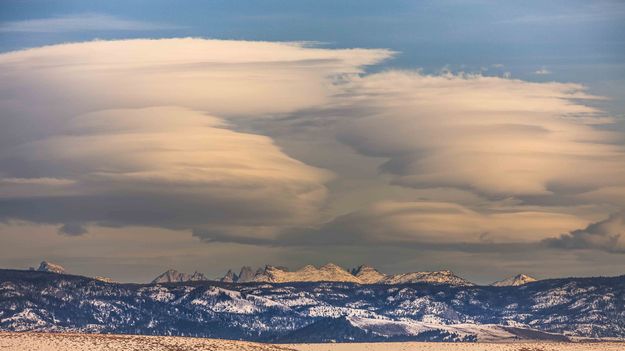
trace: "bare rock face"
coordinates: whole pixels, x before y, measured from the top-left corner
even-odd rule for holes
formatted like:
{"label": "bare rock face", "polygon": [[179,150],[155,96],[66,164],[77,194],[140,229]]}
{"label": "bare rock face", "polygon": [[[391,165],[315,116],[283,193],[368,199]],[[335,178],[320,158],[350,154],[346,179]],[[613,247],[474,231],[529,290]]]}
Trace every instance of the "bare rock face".
{"label": "bare rock face", "polygon": [[362,265],[357,268],[352,270],[352,274],[358,278],[362,284],[374,284],[379,282],[386,278],[385,274],[381,273],[373,267],[365,265]]}
{"label": "bare rock face", "polygon": [[158,283],[171,283],[178,282],[199,281],[203,281],[208,280],[204,274],[197,272],[195,272],[192,274],[183,273],[173,269],[169,269],[155,278],[151,283],[155,284]]}
{"label": "bare rock face", "polygon": [[501,287],[505,286],[518,286],[537,281],[538,280],[530,276],[523,274],[518,274],[518,275],[499,281],[495,282],[490,285],[495,286]]}
{"label": "bare rock face", "polygon": [[230,270],[229,269],[225,276],[220,279],[220,281],[228,283],[233,283],[238,281],[238,276]]}
{"label": "bare rock face", "polygon": [[60,265],[45,261],[42,261],[37,269],[37,271],[44,272],[48,272],[62,274],[66,273],[66,271],[64,267]]}
{"label": "bare rock face", "polygon": [[420,283],[423,282],[428,283],[444,284],[458,286],[472,286],[474,284],[456,275],[451,270],[443,270],[439,271],[430,271],[405,273],[389,276],[381,281],[381,283],[388,284]]}
{"label": "bare rock face", "polygon": [[291,272],[282,267],[266,266],[262,273],[258,274],[254,277],[254,282],[274,282],[278,283],[285,282],[318,282],[322,281],[343,282],[349,282],[360,283],[359,279],[346,270],[339,266],[332,263],[329,263],[319,268],[312,265],[305,266],[296,271]]}
{"label": "bare rock face", "polygon": [[247,266],[242,267],[238,276],[230,270],[220,280],[226,282],[242,283],[247,282],[267,282],[271,283],[302,282],[319,282],[323,281],[334,282],[348,282],[362,284],[394,284],[417,283],[421,282],[462,286],[470,286],[474,284],[462,278],[447,270],[428,272],[415,272],[391,275],[383,274],[373,267],[364,265],[349,271],[333,263],[329,263],[319,267],[307,265],[297,270],[292,271],[285,267],[268,265],[259,269],[254,274],[252,268]]}
{"label": "bare rock face", "polygon": [[241,283],[248,282],[252,281],[255,275],[255,273],[250,266],[243,266],[240,271],[239,275],[238,276],[237,282]]}

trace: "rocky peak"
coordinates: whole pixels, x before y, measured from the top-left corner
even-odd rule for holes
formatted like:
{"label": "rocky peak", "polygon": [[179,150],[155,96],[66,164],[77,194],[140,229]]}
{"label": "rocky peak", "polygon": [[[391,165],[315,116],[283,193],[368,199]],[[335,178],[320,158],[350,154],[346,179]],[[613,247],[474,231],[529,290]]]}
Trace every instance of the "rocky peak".
{"label": "rocky peak", "polygon": [[379,282],[384,279],[386,275],[381,273],[373,267],[365,265],[362,265],[357,268],[352,269],[352,274],[359,279],[362,283],[367,284],[371,284]]}
{"label": "rocky peak", "polygon": [[249,266],[243,266],[240,271],[237,281],[242,283],[244,282],[248,282],[252,281],[255,275],[255,274],[251,267]]}
{"label": "rocky peak", "polygon": [[499,287],[504,286],[518,286],[537,281],[538,280],[530,276],[523,274],[518,274],[518,275],[499,281],[493,283],[490,285]]}
{"label": "rocky peak", "polygon": [[220,279],[220,281],[229,283],[233,283],[238,281],[238,276],[230,270],[229,269],[225,276]]}
{"label": "rocky peak", "polygon": [[406,273],[389,276],[382,280],[381,282],[387,284],[421,283],[424,282],[426,283],[443,284],[458,286],[472,286],[474,284],[456,275],[451,270],[442,270],[438,271],[427,271]]}
{"label": "rocky peak", "polygon": [[49,262],[46,261],[42,261],[37,269],[37,271],[44,272],[49,272],[54,273],[63,274],[66,272],[63,266]]}
{"label": "rocky peak", "polygon": [[178,271],[174,269],[170,269],[157,276],[151,283],[155,284],[160,283],[186,282],[189,281],[197,281],[208,280],[205,275],[196,271],[192,274],[183,273]]}

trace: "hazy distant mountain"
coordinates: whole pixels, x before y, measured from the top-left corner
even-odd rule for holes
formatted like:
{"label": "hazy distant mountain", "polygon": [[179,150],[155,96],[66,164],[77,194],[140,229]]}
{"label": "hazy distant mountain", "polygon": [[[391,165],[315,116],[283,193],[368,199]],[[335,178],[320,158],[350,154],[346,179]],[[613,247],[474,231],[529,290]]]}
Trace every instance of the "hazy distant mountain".
{"label": "hazy distant mountain", "polygon": [[256,274],[252,269],[252,268],[248,266],[243,266],[240,271],[237,278],[237,282],[241,283],[253,281],[254,277]]}
{"label": "hazy distant mountain", "polygon": [[45,261],[42,261],[37,269],[37,271],[44,272],[49,272],[62,274],[67,272],[66,271],[64,267],[58,264],[53,263]]}
{"label": "hazy distant mountain", "polygon": [[518,286],[537,281],[538,280],[530,276],[523,274],[518,274],[518,275],[499,281],[495,282],[490,285],[495,286],[500,286],[498,287],[507,286]]}
{"label": "hazy distant mountain", "polygon": [[238,281],[238,276],[230,270],[229,269],[225,276],[220,279],[220,281],[229,283],[233,283]]}
{"label": "hazy distant mountain", "polygon": [[161,283],[172,283],[176,282],[199,281],[203,281],[208,280],[205,275],[196,271],[192,274],[183,273],[173,269],[169,269],[152,280],[152,284]]}
{"label": "hazy distant mountain", "polygon": [[[496,288],[485,286],[463,286],[422,282],[397,285],[377,284],[362,285],[348,282],[301,282],[285,283],[255,282],[236,284],[211,281],[189,283],[184,282],[161,285],[109,284],[85,277],[30,271],[0,270],[0,331],[78,332],[192,336],[279,342],[360,341],[515,341],[526,339],[566,340],[570,337],[607,338],[625,338],[625,305],[621,302],[625,292],[625,276],[608,278],[574,278],[543,280],[518,287]],[[316,268],[307,267],[294,273],[301,279],[318,279],[320,275],[344,275],[339,266]],[[286,277],[283,269],[270,268],[266,270]]]}
{"label": "hazy distant mountain", "polygon": [[219,281],[234,283],[251,282],[276,282],[280,283],[291,282],[318,282],[322,281],[341,282],[350,282],[362,284],[399,284],[424,282],[464,286],[469,286],[474,284],[462,278],[457,276],[452,272],[448,270],[429,272],[415,272],[392,275],[383,274],[373,267],[365,265],[362,265],[355,269],[349,271],[333,263],[329,263],[319,268],[312,265],[307,265],[296,271],[291,271],[285,267],[279,267],[268,265],[263,269],[260,269],[253,274],[252,268],[245,266],[241,268],[241,272],[238,276],[230,270]]}

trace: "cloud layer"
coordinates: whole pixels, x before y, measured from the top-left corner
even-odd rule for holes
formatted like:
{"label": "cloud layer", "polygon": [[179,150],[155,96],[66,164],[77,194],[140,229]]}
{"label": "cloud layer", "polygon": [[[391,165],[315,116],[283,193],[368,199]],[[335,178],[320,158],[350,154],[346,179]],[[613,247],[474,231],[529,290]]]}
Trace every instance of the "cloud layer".
{"label": "cloud layer", "polygon": [[[391,51],[363,49],[320,49],[304,43],[279,43],[185,39],[104,41],[45,47],[0,55],[0,108],[0,219],[55,224],[63,235],[80,236],[92,225],[115,227],[139,226],[189,230],[204,240],[258,245],[315,246],[320,243],[439,247],[520,245],[571,249],[584,248],[607,250],[621,239],[611,226],[600,224],[576,231],[623,206],[622,197],[610,195],[625,188],[625,151],[622,134],[609,128],[613,120],[585,102],[600,99],[587,93],[581,85],[566,83],[534,83],[511,79],[462,74],[425,75],[414,71],[387,71],[366,75],[363,68],[393,56]],[[312,166],[321,157],[326,165],[380,161],[379,173],[366,181],[342,179],[339,170]],[[343,194],[336,183],[352,189],[362,201],[338,212],[327,209]],[[319,151],[313,145],[338,143],[353,148],[361,160],[345,159],[350,153]],[[278,147],[298,142],[299,150]]]}
{"label": "cloud layer", "polygon": [[597,249],[609,252],[625,253],[625,212],[611,214],[608,218],[598,222],[592,223],[585,228],[572,231],[557,238],[550,238],[545,240],[544,243],[551,247],[569,249]]}
{"label": "cloud layer", "polygon": [[592,98],[579,85],[558,83],[535,83],[492,77],[457,75],[429,76],[407,72],[389,72],[369,76],[357,82],[352,93],[358,97],[359,109],[364,104],[371,113],[346,123],[340,133],[340,139],[367,155],[383,157],[389,159],[381,167],[382,171],[393,175],[394,184],[415,188],[448,187],[467,189],[492,197],[558,196],[569,193],[580,193],[622,184],[625,177],[625,149],[618,143],[621,134],[594,126],[613,122],[609,118],[601,116],[600,111],[578,102]]}
{"label": "cloud layer", "polygon": [[562,233],[584,225],[585,221],[573,215],[555,212],[511,209],[487,212],[479,212],[457,204],[451,203],[424,201],[414,202],[399,202],[387,201],[373,204],[364,209],[338,217],[323,226],[318,230],[284,238],[285,242],[305,243],[309,245],[341,244],[364,245],[413,245],[450,246],[454,247],[465,244],[470,248],[480,245],[486,246],[500,244],[533,244],[554,233]]}
{"label": "cloud layer", "polygon": [[223,118],[265,118],[324,102],[332,94],[334,77],[359,73],[362,65],[375,63],[390,54],[383,50],[322,50],[291,43],[257,43],[184,39],[170,40],[141,40],[61,45],[0,55],[0,75],[5,83],[0,91],[2,112],[0,142],[3,151],[0,158],[0,212],[3,220],[19,219],[44,223],[60,223],[62,234],[77,235],[85,233],[85,225],[128,226],[137,225],[184,229],[201,229],[209,233],[229,237],[270,237],[282,228],[309,224],[315,220],[326,194],[325,184],[331,176],[331,172],[309,166],[284,154],[268,137],[234,130]]}

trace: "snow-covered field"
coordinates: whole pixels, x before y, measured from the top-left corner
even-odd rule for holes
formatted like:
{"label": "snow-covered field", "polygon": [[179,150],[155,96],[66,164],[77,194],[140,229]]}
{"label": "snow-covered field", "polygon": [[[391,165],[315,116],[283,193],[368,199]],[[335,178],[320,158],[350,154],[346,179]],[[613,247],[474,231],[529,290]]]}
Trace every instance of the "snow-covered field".
{"label": "snow-covered field", "polygon": [[176,337],[163,337],[128,335],[61,334],[31,333],[0,333],[0,350],[5,351],[152,351],[293,351],[620,351],[625,350],[625,343],[508,343],[429,343],[417,342],[395,343],[362,343],[340,344],[311,344],[273,345],[225,340]]}

